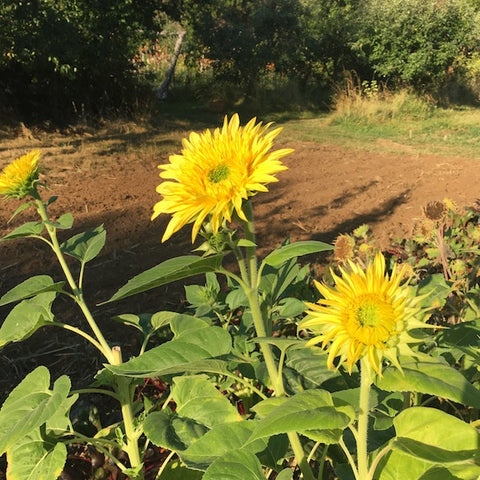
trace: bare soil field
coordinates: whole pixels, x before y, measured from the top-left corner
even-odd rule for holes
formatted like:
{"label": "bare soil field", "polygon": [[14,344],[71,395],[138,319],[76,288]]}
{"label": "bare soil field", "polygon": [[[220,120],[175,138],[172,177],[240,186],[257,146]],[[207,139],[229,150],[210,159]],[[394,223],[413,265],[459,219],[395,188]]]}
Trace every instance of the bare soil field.
{"label": "bare soil field", "polygon": [[[8,138],[3,138],[0,150],[0,167],[32,148],[42,150],[42,180],[50,189],[44,196],[58,195],[58,199],[50,208],[52,216],[71,211],[75,219],[73,233],[105,224],[108,242],[101,255],[87,266],[85,295],[107,332],[107,338],[121,343],[125,351],[135,347],[136,333],[117,328],[108,319],[115,314],[177,309],[183,300],[183,284],[173,285],[98,308],[97,304],[106,300],[131,277],[173,256],[191,252],[190,229],[185,228],[162,245],[161,239],[168,217],[150,221],[153,204],[160,199],[155,189],[159,181],[157,165],[166,162],[169,154],[180,152],[179,140],[186,132],[177,133],[172,141],[152,142],[149,133],[133,128],[119,135],[105,133],[102,138],[86,131],[69,135],[36,135],[25,128]],[[386,248],[393,239],[410,235],[414,223],[422,214],[422,207],[428,202],[449,197],[460,206],[471,206],[479,197],[480,171],[476,160],[417,154],[413,151],[396,154],[347,149],[337,145],[303,142],[290,142],[281,146],[293,147],[296,151],[284,160],[290,169],[278,175],[279,182],[270,185],[270,192],[254,197],[254,209],[257,221],[258,243],[263,254],[278,246],[288,235],[292,241],[312,239],[332,242],[338,234],[350,232],[359,225],[369,224],[381,248]],[[25,342],[10,345],[0,351],[0,401],[35,365],[45,364],[58,374],[67,373],[73,377],[74,383],[83,384],[101,367],[101,360],[82,340],[51,329],[42,329]],[[0,295],[32,274],[50,274],[59,280],[61,273],[43,242],[28,239],[0,243]],[[11,200],[0,202],[0,234],[4,235],[22,222],[32,218],[27,210],[9,224],[8,220],[20,203]],[[60,316],[74,322],[81,322],[80,313],[62,299],[57,307]],[[9,309],[1,309],[3,319]],[[65,236],[72,232],[60,232]]]}

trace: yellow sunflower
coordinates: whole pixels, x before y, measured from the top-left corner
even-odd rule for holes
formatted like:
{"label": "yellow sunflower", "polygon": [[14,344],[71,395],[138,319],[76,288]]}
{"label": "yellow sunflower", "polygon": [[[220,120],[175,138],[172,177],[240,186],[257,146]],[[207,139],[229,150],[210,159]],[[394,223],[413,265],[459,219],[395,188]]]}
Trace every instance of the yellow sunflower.
{"label": "yellow sunflower", "polygon": [[36,182],[38,181],[38,164],[40,157],[40,150],[33,150],[25,155],[16,159],[4,168],[0,173],[0,194],[7,198],[16,198],[21,199],[34,191]]}
{"label": "yellow sunflower", "polygon": [[280,159],[294,151],[290,149],[271,150],[274,138],[283,130],[279,128],[267,132],[271,123],[263,126],[253,118],[244,127],[240,126],[238,114],[234,114],[229,122],[226,116],[222,129],[208,130],[200,134],[193,132],[188,139],[183,140],[182,154],[170,156],[169,163],[158,166],[162,171],[159,176],[166,180],[157,187],[157,191],[164,198],[155,204],[152,220],[163,213],[173,215],[162,238],[162,243],[188,223],[193,223],[192,234],[192,244],[205,220],[210,215],[213,233],[216,234],[223,221],[231,221],[234,210],[242,220],[247,220],[242,208],[242,201],[257,193],[267,191],[265,184],[278,181],[273,175],[286,169]]}
{"label": "yellow sunflower", "polygon": [[412,297],[408,285],[399,285],[404,277],[404,267],[398,270],[395,265],[390,276],[385,272],[385,257],[380,252],[364,271],[359,264],[349,261],[349,270],[341,269],[341,277],[332,273],[335,283],[335,288],[315,282],[317,288],[323,297],[317,304],[306,304],[310,309],[299,327],[311,330],[316,336],[308,341],[307,345],[321,344],[328,352],[327,366],[333,369],[335,357],[340,357],[337,367],[345,363],[350,374],[354,364],[365,355],[373,369],[381,376],[382,362],[383,358],[387,358],[400,369],[398,354],[412,354],[407,344],[415,341],[408,333],[409,329],[426,327],[424,323],[416,318],[422,312],[418,304],[419,298]]}

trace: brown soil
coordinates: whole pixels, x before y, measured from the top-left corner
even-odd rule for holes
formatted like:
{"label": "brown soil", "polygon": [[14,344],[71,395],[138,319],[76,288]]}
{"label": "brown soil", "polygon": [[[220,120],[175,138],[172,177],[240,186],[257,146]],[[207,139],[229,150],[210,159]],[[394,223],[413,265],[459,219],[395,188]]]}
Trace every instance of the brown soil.
{"label": "brown soil", "polygon": [[[110,338],[121,343],[126,351],[136,343],[134,332],[115,329],[107,320],[114,314],[176,308],[182,300],[182,285],[168,286],[96,309],[96,304],[107,299],[132,276],[173,256],[191,252],[190,229],[186,228],[164,244],[159,242],[168,218],[150,221],[152,206],[160,198],[154,189],[158,183],[157,164],[165,162],[170,154],[180,150],[176,140],[159,154],[157,149],[120,148],[115,135],[104,136],[101,142],[94,134],[86,132],[69,138],[52,135],[36,136],[24,131],[18,137],[4,139],[0,153],[0,167],[31,148],[41,148],[43,155],[43,179],[59,200],[50,207],[53,215],[69,211],[75,216],[74,233],[104,223],[107,231],[107,245],[103,253],[86,268],[86,295]],[[381,247],[386,247],[392,239],[409,235],[426,202],[449,197],[461,206],[472,205],[479,196],[478,188],[479,178],[477,161],[411,153],[393,154],[351,150],[334,145],[299,142],[287,145],[296,151],[284,161],[290,169],[278,175],[280,182],[270,185],[270,192],[255,197],[254,204],[261,255],[279,245],[289,235],[292,241],[311,239],[332,242],[339,233],[349,232],[365,222],[370,225]],[[55,370],[70,374],[81,383],[101,366],[101,361],[80,339],[73,339],[53,329],[43,329],[26,342],[10,345],[0,351],[0,370],[8,373],[0,386],[0,398],[30,370],[40,362]],[[49,273],[59,279],[61,273],[51,258],[51,254],[42,242],[30,239],[0,243],[0,276],[1,294],[33,274]],[[2,235],[29,218],[28,212],[23,212],[8,226],[7,221],[18,205],[14,200],[0,203],[0,231]],[[80,315],[63,300],[58,310],[74,322],[80,322]],[[145,140],[145,132],[134,132],[141,141]],[[8,309],[0,311],[4,318]]]}

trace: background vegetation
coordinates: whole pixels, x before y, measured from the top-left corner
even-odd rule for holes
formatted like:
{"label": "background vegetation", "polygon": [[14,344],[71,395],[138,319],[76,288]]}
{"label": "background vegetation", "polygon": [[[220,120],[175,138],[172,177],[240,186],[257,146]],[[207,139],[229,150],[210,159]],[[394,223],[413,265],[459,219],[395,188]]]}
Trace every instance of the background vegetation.
{"label": "background vegetation", "polygon": [[51,120],[61,122],[92,116],[131,113],[155,104],[155,91],[164,80],[179,32],[186,31],[170,100],[181,95],[219,110],[250,102],[266,107],[281,108],[292,105],[329,107],[333,95],[344,82],[346,72],[355,72],[357,87],[367,81],[371,92],[405,88],[439,102],[471,103],[478,101],[480,90],[480,2],[475,0],[327,0],[320,2],[313,0],[181,0],[4,0],[0,6],[0,102],[3,119],[12,117],[26,122]]}

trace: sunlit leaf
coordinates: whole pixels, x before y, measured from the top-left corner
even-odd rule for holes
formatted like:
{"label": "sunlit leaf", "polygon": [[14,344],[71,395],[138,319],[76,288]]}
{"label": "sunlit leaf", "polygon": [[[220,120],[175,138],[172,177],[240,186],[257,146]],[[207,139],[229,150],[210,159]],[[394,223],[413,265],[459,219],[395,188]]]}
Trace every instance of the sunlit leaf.
{"label": "sunlit leaf", "polygon": [[319,241],[315,241],[301,241],[281,246],[269,254],[264,260],[265,264],[273,266],[279,266],[289,260],[296,257],[309,254],[332,250],[333,246]]}
{"label": "sunlit leaf", "polygon": [[0,239],[2,241],[10,240],[13,239],[33,236],[37,236],[41,234],[44,228],[44,224],[41,222],[26,222],[26,223],[15,229],[11,232]]}
{"label": "sunlit leaf", "polygon": [[227,453],[215,460],[205,473],[201,480],[217,480],[221,479],[230,480],[265,480],[260,462],[255,455],[243,449]]}
{"label": "sunlit leaf", "polygon": [[228,354],[231,350],[231,336],[227,331],[219,327],[207,327],[205,328],[190,330],[179,337],[154,348],[135,358],[120,365],[107,365],[107,368],[115,374],[136,377],[149,377],[189,371],[189,365],[199,361]]}
{"label": "sunlit leaf", "polygon": [[57,292],[61,290],[65,282],[60,282],[54,283],[52,277],[45,275],[41,275],[35,276],[29,278],[9,291],[0,298],[0,306],[15,302],[32,297],[38,294],[51,291],[55,291]]}
{"label": "sunlit leaf", "polygon": [[201,257],[190,255],[170,259],[136,276],[130,280],[113,295],[106,303],[119,300],[157,287],[174,281],[190,277],[198,274],[217,271],[221,267],[223,255],[217,255],[206,257]]}
{"label": "sunlit leaf", "polygon": [[11,342],[15,342],[23,340],[27,338],[40,328],[54,321],[54,317],[51,311],[51,306],[56,296],[56,292],[46,292],[37,295],[30,299],[24,300],[15,306],[8,315],[0,328],[0,347],[1,347]]}
{"label": "sunlit leaf", "polygon": [[54,416],[65,401],[70,390],[70,380],[65,376],[60,377],[54,384],[53,390],[50,390],[50,375],[46,367],[39,367],[28,375],[24,379],[10,394],[4,403],[0,411],[0,455],[12,447],[23,438],[31,434],[49,419]]}
{"label": "sunlit leaf", "polygon": [[75,258],[83,263],[87,263],[96,257],[102,249],[106,240],[106,231],[102,225],[92,230],[83,232],[72,237],[65,241],[61,246],[62,252]]}
{"label": "sunlit leaf", "polygon": [[65,464],[67,455],[66,445],[60,442],[57,443],[43,439],[39,432],[35,433],[21,439],[9,448],[7,452],[7,460],[8,462],[7,475],[8,480],[56,480],[61,473]]}
{"label": "sunlit leaf", "polygon": [[442,361],[439,357],[430,361],[412,362],[402,362],[403,375],[398,369],[391,367],[387,367],[383,373],[383,378],[378,379],[376,383],[379,388],[386,391],[410,391],[439,396],[473,407],[480,408],[480,391],[475,388],[462,374]]}

